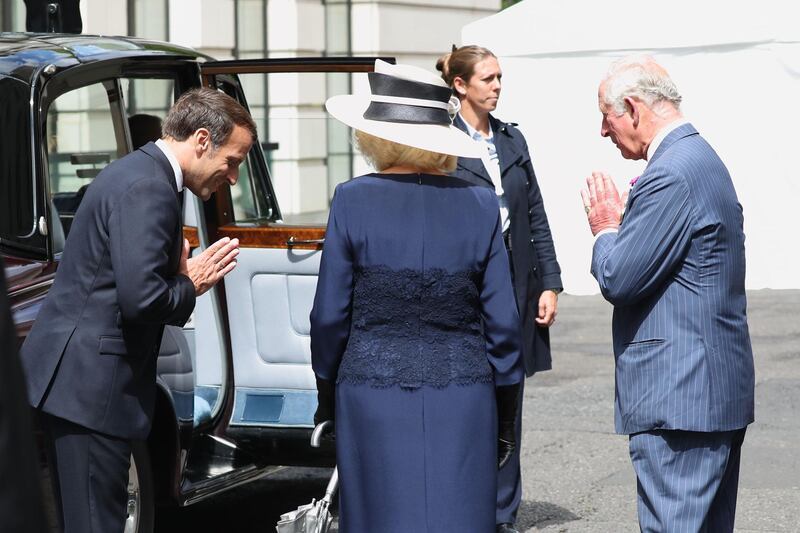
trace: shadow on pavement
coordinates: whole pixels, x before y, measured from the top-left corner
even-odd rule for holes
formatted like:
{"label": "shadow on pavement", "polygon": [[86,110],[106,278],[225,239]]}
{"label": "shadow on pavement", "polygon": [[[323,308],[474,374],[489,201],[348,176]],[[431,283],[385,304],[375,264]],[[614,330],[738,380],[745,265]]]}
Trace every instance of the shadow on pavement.
{"label": "shadow on pavement", "polygon": [[316,468],[289,468],[275,475],[233,490],[210,500],[198,503],[183,509],[158,509],[156,517],[156,533],[175,533],[185,531],[196,533],[207,533],[225,531],[240,533],[266,533],[273,532],[280,515],[323,495],[330,475],[330,469]]}
{"label": "shadow on pavement", "polygon": [[533,527],[540,527],[561,524],[581,519],[580,517],[567,509],[549,502],[529,501],[522,501],[520,507],[517,518],[517,525],[520,530],[523,531]]}

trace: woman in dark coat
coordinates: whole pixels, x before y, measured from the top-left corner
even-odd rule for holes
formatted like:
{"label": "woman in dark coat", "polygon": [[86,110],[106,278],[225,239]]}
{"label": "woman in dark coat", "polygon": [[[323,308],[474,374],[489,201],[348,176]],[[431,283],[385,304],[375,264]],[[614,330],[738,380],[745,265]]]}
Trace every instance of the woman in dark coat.
{"label": "woman in dark coat", "polygon": [[[496,57],[487,49],[475,46],[463,46],[442,57],[437,64],[437,68],[460,101],[460,111],[453,124],[485,147],[481,159],[459,158],[455,176],[495,191],[500,205],[502,230],[512,265],[512,272],[516,301],[521,321],[523,357],[526,375],[531,377],[535,372],[552,369],[548,329],[556,319],[557,295],[562,289],[559,266],[545,210],[526,141],[514,124],[503,122],[489,114],[496,108],[501,88],[502,73]],[[514,532],[513,526],[521,499],[519,444],[515,456],[499,473],[497,503],[497,533]],[[521,392],[516,427],[516,443],[521,443]]]}
{"label": "woman in dark coat", "polygon": [[491,533],[495,527],[496,469],[513,453],[513,435],[499,435],[498,428],[513,422],[523,373],[520,358],[518,320],[494,193],[447,175],[455,166],[457,156],[475,156],[480,148],[452,125],[448,109],[450,90],[434,75],[416,67],[394,66],[378,61],[369,77],[371,94],[368,98],[345,96],[331,98],[325,106],[334,117],[355,128],[359,148],[378,171],[338,185],[332,202],[311,322],[312,362],[320,393],[315,423],[335,418],[337,458],[340,475],[340,530],[344,533],[395,533],[454,532]]}

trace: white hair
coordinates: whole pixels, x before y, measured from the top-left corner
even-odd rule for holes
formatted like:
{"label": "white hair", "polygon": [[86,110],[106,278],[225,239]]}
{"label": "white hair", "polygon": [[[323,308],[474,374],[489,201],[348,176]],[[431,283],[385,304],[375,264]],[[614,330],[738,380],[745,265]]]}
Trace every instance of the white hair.
{"label": "white hair", "polygon": [[674,83],[664,68],[659,65],[651,56],[643,55],[636,55],[626,57],[612,63],[603,81],[605,87],[604,96],[604,104],[612,109],[617,116],[623,115],[626,111],[625,97],[635,98],[643,102],[654,112],[660,115],[663,109],[661,104],[670,103],[675,110],[679,110],[682,99]]}

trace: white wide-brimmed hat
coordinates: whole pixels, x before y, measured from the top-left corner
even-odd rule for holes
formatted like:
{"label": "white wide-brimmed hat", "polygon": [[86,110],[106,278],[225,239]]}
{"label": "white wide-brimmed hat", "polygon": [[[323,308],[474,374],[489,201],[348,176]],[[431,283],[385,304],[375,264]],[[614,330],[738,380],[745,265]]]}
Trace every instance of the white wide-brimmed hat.
{"label": "white wide-brimmed hat", "polygon": [[458,110],[458,100],[452,96],[452,91],[441,78],[423,69],[407,65],[393,65],[378,59],[375,63],[374,72],[368,74],[370,89],[370,95],[340,95],[329,98],[326,102],[326,109],[333,117],[353,128],[383,139],[433,152],[463,157],[480,158],[486,149],[452,124],[452,119]]}

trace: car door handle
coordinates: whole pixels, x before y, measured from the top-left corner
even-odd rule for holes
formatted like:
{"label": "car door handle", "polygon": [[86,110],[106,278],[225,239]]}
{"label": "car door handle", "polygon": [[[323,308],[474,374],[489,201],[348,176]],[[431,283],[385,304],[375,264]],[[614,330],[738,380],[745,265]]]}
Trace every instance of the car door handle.
{"label": "car door handle", "polygon": [[286,245],[290,247],[296,245],[324,244],[324,238],[320,239],[297,239],[293,236],[290,236],[286,243]]}

